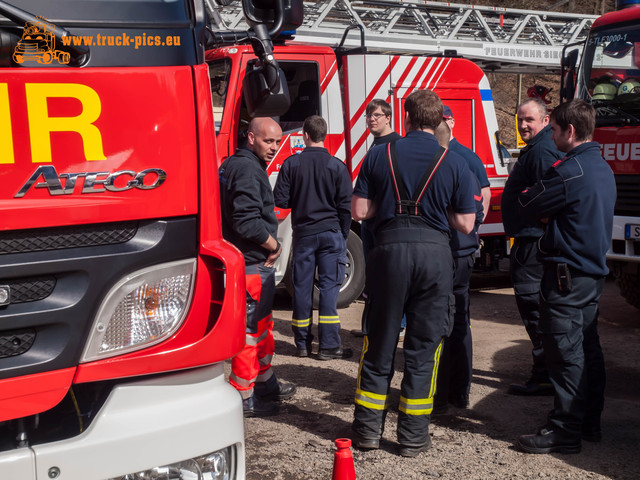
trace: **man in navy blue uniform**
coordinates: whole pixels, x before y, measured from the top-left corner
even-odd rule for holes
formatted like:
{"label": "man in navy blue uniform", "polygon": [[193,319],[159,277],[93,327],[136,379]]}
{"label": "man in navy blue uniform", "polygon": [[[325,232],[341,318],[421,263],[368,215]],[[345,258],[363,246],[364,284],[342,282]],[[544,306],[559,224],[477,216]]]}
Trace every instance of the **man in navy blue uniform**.
{"label": "man in navy blue uniform", "polygon": [[352,350],[341,346],[339,317],[337,311],[337,299],[345,274],[346,240],[349,234],[351,222],[350,207],[352,191],[351,178],[344,163],[330,155],[324,144],[327,133],[327,124],[322,117],[314,115],[306,119],[303,126],[303,137],[306,148],[298,155],[293,155],[285,160],[279,172],[274,191],[275,202],[278,207],[292,209],[293,244],[292,272],[293,294],[293,310],[292,325],[298,356],[306,357],[310,354],[313,337],[311,333],[314,279],[317,265],[319,296],[319,312],[318,323],[319,345],[318,359],[325,360],[351,357]]}
{"label": "man in navy blue uniform", "polygon": [[506,182],[502,196],[501,209],[504,228],[507,235],[515,239],[510,254],[510,270],[517,306],[528,335],[532,343],[533,366],[530,378],[523,384],[511,384],[507,392],[517,395],[553,395],[553,389],[549,380],[542,342],[537,330],[538,322],[540,317],[539,300],[540,284],[543,272],[542,266],[536,257],[538,239],[544,233],[538,220],[522,218],[518,210],[517,197],[523,189],[536,183],[555,161],[563,157],[551,138],[547,105],[540,98],[529,98],[518,107],[518,130],[522,138],[528,144],[521,151],[517,161]]}
{"label": "man in navy blue uniform", "polygon": [[[366,107],[365,114],[367,128],[374,138],[372,148],[377,145],[381,145],[393,142],[403,137],[395,132],[391,126],[392,112],[391,105],[382,99],[376,98],[371,101]],[[372,230],[375,220],[371,218],[361,222],[361,228],[360,235],[362,242],[364,256],[366,261],[369,252],[373,247],[375,243],[375,237]],[[361,329],[350,331],[355,336],[360,337],[364,335]],[[404,330],[406,326],[406,320],[403,316],[400,337],[403,337]],[[362,294],[366,298],[366,291]]]}
{"label": "man in navy blue uniform", "polygon": [[541,289],[541,316],[538,328],[540,332],[550,377],[555,391],[554,409],[548,415],[547,424],[535,434],[521,436],[518,441],[520,448],[529,453],[579,453],[582,440],[599,441],[601,437],[600,418],[604,403],[605,371],[602,351],[597,330],[598,304],[607,273],[606,255],[611,239],[616,189],[613,173],[601,155],[599,144],[592,141],[595,124],[595,112],[592,106],[579,99],[558,106],[551,114],[553,140],[561,151],[568,152],[564,158],[556,162],[538,183],[524,190],[519,197],[519,210],[523,216],[546,223],[545,231],[539,242],[539,257],[544,267]]}
{"label": "man in navy blue uniform", "polygon": [[447,105],[443,105],[443,118],[450,130],[449,150],[458,154],[467,160],[469,167],[478,180],[480,184],[482,194],[483,214],[483,218],[486,218],[491,198],[490,183],[485,169],[481,159],[474,151],[459,142],[454,135],[455,119],[451,110]]}
{"label": "man in navy blue uniform", "polygon": [[451,333],[453,311],[452,288],[453,267],[449,239],[450,224],[465,233],[472,232],[476,210],[469,170],[463,158],[440,147],[433,133],[442,119],[442,103],[436,94],[427,90],[417,90],[406,98],[404,124],[407,135],[394,143],[373,147],[365,159],[355,187],[351,208],[353,219],[360,220],[375,216],[374,231],[377,241],[367,260],[366,288],[369,294],[365,307],[363,352],[357,382],[353,428],[355,446],[364,449],[378,449],[384,426],[395,354],[402,315],[406,313],[407,329],[403,348],[405,361],[400,400],[397,436],[402,456],[414,457],[431,446],[428,430],[435,391],[437,367],[444,337]]}
{"label": "man in navy blue uniform", "polygon": [[469,404],[469,395],[472,376],[472,361],[473,353],[470,320],[470,280],[474,263],[474,255],[479,246],[478,229],[484,218],[484,209],[481,182],[489,185],[485,170],[478,156],[470,150],[458,143],[454,144],[448,117],[452,114],[445,104],[443,121],[436,131],[436,137],[441,145],[448,148],[453,152],[461,153],[467,162],[473,182],[474,198],[476,205],[476,219],[473,231],[466,235],[452,228],[450,244],[454,263],[453,293],[455,298],[455,312],[453,328],[450,336],[444,340],[438,373],[436,394],[434,402],[434,414],[443,414],[447,412],[450,404],[457,408],[467,408]]}

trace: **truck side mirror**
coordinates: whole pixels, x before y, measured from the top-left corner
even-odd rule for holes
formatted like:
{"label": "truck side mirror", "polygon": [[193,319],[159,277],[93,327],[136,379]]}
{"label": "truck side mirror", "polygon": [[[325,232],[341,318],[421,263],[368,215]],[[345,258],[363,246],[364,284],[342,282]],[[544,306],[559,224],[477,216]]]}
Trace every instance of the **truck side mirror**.
{"label": "truck side mirror", "polygon": [[259,24],[265,24],[269,31],[270,37],[276,35],[283,30],[287,31],[297,29],[303,22],[304,13],[302,0],[242,0],[243,9],[247,23],[250,27],[254,27]]}
{"label": "truck side mirror", "polygon": [[284,73],[277,65],[267,64],[267,67],[259,66],[246,73],[243,83],[243,93],[248,112],[251,117],[270,117],[283,115],[290,107],[290,97]]}

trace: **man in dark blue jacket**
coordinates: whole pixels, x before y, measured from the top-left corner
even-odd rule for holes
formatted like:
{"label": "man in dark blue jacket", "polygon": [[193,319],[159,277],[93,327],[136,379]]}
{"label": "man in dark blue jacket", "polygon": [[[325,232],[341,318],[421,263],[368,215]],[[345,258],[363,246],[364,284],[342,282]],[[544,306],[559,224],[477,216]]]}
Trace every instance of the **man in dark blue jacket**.
{"label": "man in dark blue jacket", "polygon": [[327,124],[322,117],[316,115],[306,118],[303,127],[303,137],[306,147],[300,154],[287,158],[280,169],[274,190],[275,203],[279,208],[291,208],[293,235],[292,252],[293,313],[292,324],[298,356],[307,357],[311,350],[312,334],[311,336],[313,293],[316,265],[318,270],[319,310],[318,324],[319,344],[318,360],[326,360],[351,357],[352,350],[341,346],[339,317],[337,311],[337,298],[345,275],[346,241],[350,231],[351,219],[350,208],[352,189],[351,180],[346,165],[337,158],[330,155],[324,144],[327,133]]}
{"label": "man in dark blue jacket", "polygon": [[469,234],[472,230],[476,212],[470,173],[464,159],[454,153],[445,154],[433,134],[442,119],[442,102],[433,91],[417,90],[406,97],[404,125],[408,135],[396,142],[371,148],[363,163],[354,191],[351,210],[354,220],[361,220],[375,216],[374,230],[376,243],[367,260],[366,289],[368,293],[363,329],[365,336],[356,392],[353,428],[354,447],[365,449],[377,449],[383,432],[402,314],[406,314],[407,330],[404,342],[404,374],[401,387],[397,434],[401,456],[414,457],[431,446],[428,430],[435,391],[436,375],[443,339],[451,333],[453,310],[451,303],[453,268],[449,239],[450,226]]}
{"label": "man in dark blue jacket", "polygon": [[602,351],[597,330],[598,303],[607,273],[606,254],[611,240],[616,189],[613,173],[601,155],[599,143],[591,141],[595,125],[595,112],[592,106],[579,99],[558,106],[551,114],[553,140],[561,151],[568,152],[562,160],[557,161],[538,183],[523,191],[519,197],[519,210],[524,217],[541,221],[547,225],[539,243],[539,257],[544,267],[541,289],[541,315],[538,327],[541,336],[550,378],[555,391],[554,409],[548,415],[547,423],[537,434],[521,436],[518,441],[520,448],[529,453],[579,453],[582,440],[599,441],[601,437],[600,418],[604,403],[605,371]]}
{"label": "man in dark blue jacket", "polygon": [[296,393],[296,385],[280,383],[271,368],[271,359],[274,353],[273,324],[271,313],[275,291],[275,273],[274,264],[282,250],[277,238],[277,220],[275,215],[273,194],[266,171],[267,164],[275,158],[282,136],[282,131],[277,123],[270,118],[254,118],[249,125],[246,148],[240,148],[220,166],[219,173],[223,237],[234,245],[243,253],[245,259],[247,298],[246,342],[243,350],[233,358],[229,382],[241,393],[245,416],[265,416],[277,413],[277,406],[268,401],[288,399]]}
{"label": "man in dark blue jacket", "polygon": [[550,395],[554,392],[549,380],[541,339],[536,330],[540,316],[538,299],[542,274],[542,266],[536,257],[538,239],[543,233],[540,222],[534,219],[523,219],[518,211],[517,202],[518,196],[523,189],[536,183],[544,174],[562,155],[551,139],[551,132],[546,104],[538,98],[529,98],[518,107],[518,130],[522,138],[528,144],[521,151],[518,159],[506,182],[502,197],[501,210],[506,235],[515,239],[510,255],[510,273],[519,312],[533,346],[532,352],[533,364],[531,376],[525,384],[511,384],[508,392],[517,395]]}
{"label": "man in dark blue jacket", "polygon": [[[472,360],[473,352],[470,319],[470,280],[474,263],[474,255],[479,246],[478,229],[484,218],[484,208],[481,187],[481,178],[485,179],[488,186],[486,173],[479,157],[469,150],[472,155],[461,155],[467,162],[470,171],[468,175],[472,178],[474,198],[476,205],[476,218],[472,233],[465,234],[453,228],[449,231],[451,236],[450,245],[454,264],[453,293],[455,300],[455,312],[452,332],[444,341],[438,370],[436,395],[434,401],[434,414],[443,414],[447,412],[450,404],[457,408],[467,408],[469,404],[469,395],[472,376]],[[447,117],[451,112],[445,104],[443,121],[436,130],[435,134],[441,146],[451,148],[453,138]]]}

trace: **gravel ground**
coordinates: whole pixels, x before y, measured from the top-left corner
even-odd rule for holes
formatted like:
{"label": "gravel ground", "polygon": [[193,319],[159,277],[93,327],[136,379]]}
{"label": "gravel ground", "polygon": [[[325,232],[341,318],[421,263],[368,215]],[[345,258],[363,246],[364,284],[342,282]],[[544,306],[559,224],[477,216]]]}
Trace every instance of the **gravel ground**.
{"label": "gravel ground", "polygon": [[[582,453],[575,455],[529,455],[516,450],[514,442],[520,434],[532,433],[544,422],[546,414],[552,406],[552,397],[516,397],[506,394],[507,384],[525,380],[530,369],[530,344],[517,313],[513,292],[504,276],[474,279],[472,284],[471,311],[474,346],[474,373],[469,410],[453,409],[449,414],[433,417],[430,429],[433,447],[415,458],[404,458],[397,455],[395,433],[397,422],[397,409],[390,409],[380,450],[362,452],[352,448],[356,474],[359,479],[500,479],[504,478],[603,479],[640,479],[640,312],[625,303],[612,281],[608,282],[601,302],[600,333],[607,364],[607,397],[603,421],[603,442],[597,443],[583,442]],[[291,400],[283,402],[279,415],[269,418],[245,419],[247,480],[328,479],[332,477],[335,438],[350,437],[350,426],[353,416],[353,400],[362,340],[351,335],[348,331],[359,327],[363,304],[358,301],[340,312],[344,345],[355,349],[353,359],[321,362],[314,358],[296,358],[290,328],[291,314],[288,297],[278,295],[274,312],[276,352],[273,363],[279,379],[297,384],[298,392]],[[392,405],[397,405],[403,361],[401,343],[396,359],[396,372],[392,384]]]}

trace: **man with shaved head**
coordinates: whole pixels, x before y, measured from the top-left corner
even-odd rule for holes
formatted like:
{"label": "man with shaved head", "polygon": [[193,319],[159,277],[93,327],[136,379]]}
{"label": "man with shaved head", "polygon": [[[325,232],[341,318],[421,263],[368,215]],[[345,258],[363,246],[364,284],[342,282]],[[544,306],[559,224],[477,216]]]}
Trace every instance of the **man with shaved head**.
{"label": "man with shaved head", "polygon": [[277,220],[274,210],[274,198],[266,170],[268,165],[276,156],[282,137],[282,129],[272,118],[254,118],[249,125],[246,147],[240,148],[220,166],[219,173],[223,237],[237,247],[245,257],[247,300],[246,339],[245,347],[232,361],[232,369],[229,380],[242,396],[245,416],[265,416],[277,413],[277,405],[270,402],[289,398],[295,394],[296,386],[279,382],[271,368],[271,359],[274,353],[273,324],[271,313],[275,288],[275,272],[274,265],[282,250],[277,238]]}

